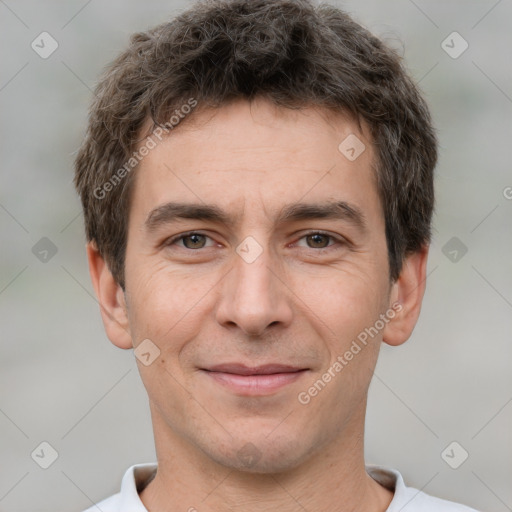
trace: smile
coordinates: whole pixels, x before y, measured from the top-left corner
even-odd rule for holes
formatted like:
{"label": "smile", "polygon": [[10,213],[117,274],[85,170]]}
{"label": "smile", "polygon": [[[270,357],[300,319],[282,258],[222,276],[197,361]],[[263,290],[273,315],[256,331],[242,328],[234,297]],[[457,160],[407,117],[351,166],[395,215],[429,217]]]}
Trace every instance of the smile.
{"label": "smile", "polygon": [[302,377],[308,370],[307,368],[300,368],[282,365],[266,365],[252,368],[237,364],[226,364],[216,366],[203,370],[206,375],[217,383],[237,394],[245,396],[261,396],[271,394],[296,381]]}

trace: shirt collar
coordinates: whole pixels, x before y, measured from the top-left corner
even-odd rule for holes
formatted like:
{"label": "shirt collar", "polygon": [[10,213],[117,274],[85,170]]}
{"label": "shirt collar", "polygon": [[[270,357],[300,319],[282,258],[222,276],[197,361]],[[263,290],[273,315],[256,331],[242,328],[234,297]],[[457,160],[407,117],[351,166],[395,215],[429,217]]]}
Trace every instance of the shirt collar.
{"label": "shirt collar", "polygon": [[[131,466],[125,473],[122,480],[120,495],[119,510],[123,512],[148,512],[140,499],[139,494],[150,481],[154,478],[157,468],[157,463],[145,463]],[[392,511],[405,491],[405,485],[401,474],[396,470],[378,465],[366,464],[366,472],[377,482],[394,493],[393,499],[387,511]]]}
{"label": "shirt collar", "polygon": [[125,473],[122,480],[121,486],[119,508],[119,512],[148,512],[140,499],[139,494],[142,490],[152,479],[156,473],[157,467],[157,463],[145,463],[131,466]]}

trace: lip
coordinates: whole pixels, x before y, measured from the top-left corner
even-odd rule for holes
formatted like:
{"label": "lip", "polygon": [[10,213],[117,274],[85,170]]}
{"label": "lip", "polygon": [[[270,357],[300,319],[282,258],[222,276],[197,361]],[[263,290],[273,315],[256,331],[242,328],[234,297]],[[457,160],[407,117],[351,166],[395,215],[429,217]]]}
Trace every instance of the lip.
{"label": "lip", "polygon": [[285,373],[293,373],[301,370],[305,370],[305,368],[279,364],[267,364],[254,367],[250,367],[239,363],[225,363],[207,368],[207,371],[225,373],[245,376],[258,375],[267,375]]}
{"label": "lip", "polygon": [[261,396],[271,394],[276,392],[282,388],[300,379],[309,369],[278,364],[270,364],[253,367],[249,367],[242,364],[234,363],[230,363],[213,366],[202,371],[213,380],[236,394],[247,396]]}

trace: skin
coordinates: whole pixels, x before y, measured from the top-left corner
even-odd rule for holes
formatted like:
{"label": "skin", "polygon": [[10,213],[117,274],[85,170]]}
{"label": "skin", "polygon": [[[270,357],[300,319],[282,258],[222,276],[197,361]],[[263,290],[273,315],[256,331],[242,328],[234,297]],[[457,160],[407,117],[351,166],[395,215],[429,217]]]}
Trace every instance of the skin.
{"label": "skin", "polygon": [[[90,271],[108,337],[118,347],[129,350],[149,338],[161,351],[149,367],[137,362],[150,402],[158,464],[157,476],[139,495],[148,510],[247,511],[385,511],[394,495],[365,473],[363,436],[367,393],[382,341],[395,346],[407,341],[419,316],[424,291],[428,246],[406,258],[398,281],[390,283],[383,213],[372,168],[375,157],[368,131],[343,115],[312,108],[296,111],[277,107],[259,98],[253,102],[237,101],[214,110],[197,110],[144,158],[137,171],[129,220],[125,273],[126,289],[124,294],[92,242],[87,247]],[[241,362],[253,366],[273,362],[309,368],[293,382],[265,396],[242,396],[222,386],[199,368],[227,362]],[[214,203],[237,221],[230,226],[206,220],[182,219],[160,226],[151,233],[144,224],[153,209],[170,201]],[[307,219],[283,224],[275,220],[283,207],[294,202],[321,203],[343,200],[359,208],[365,216],[366,232],[344,219]],[[306,405],[297,400],[298,393],[308,390],[350,346],[352,341],[398,301],[403,309]],[[349,161],[337,148],[351,132],[366,144],[366,150],[354,161]],[[249,264],[235,250],[250,235],[264,251]],[[163,244],[167,240],[193,229],[206,236]],[[308,236],[308,232],[320,230],[335,238]],[[250,463],[241,454],[248,452],[254,456]]]}

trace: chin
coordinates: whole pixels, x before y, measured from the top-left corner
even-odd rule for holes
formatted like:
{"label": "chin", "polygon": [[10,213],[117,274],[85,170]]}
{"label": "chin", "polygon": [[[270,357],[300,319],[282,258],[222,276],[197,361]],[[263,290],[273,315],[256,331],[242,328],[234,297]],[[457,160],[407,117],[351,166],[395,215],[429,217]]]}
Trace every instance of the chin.
{"label": "chin", "polygon": [[253,474],[269,474],[286,472],[295,469],[308,458],[308,451],[303,439],[299,439],[299,432],[295,440],[289,436],[275,436],[271,438],[261,434],[234,436],[223,446],[217,445],[214,450],[210,447],[204,451],[217,463],[230,469]]}

